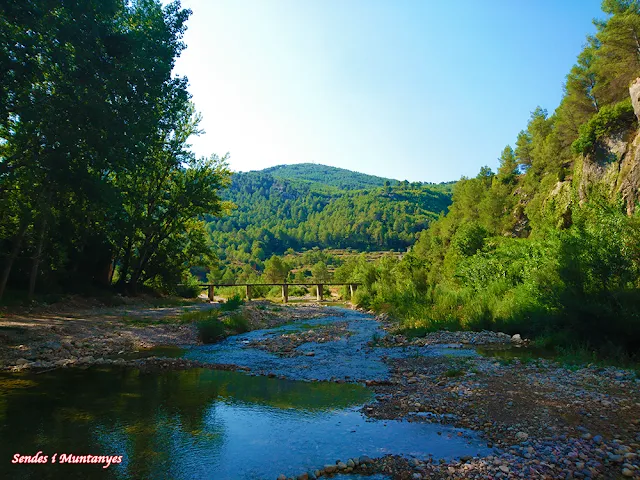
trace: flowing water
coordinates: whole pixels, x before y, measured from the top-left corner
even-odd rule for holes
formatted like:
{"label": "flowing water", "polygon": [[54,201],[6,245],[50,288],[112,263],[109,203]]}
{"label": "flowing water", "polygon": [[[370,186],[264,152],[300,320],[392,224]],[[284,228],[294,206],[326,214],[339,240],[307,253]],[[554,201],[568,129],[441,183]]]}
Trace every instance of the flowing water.
{"label": "flowing water", "polygon": [[[232,338],[214,346],[186,348],[182,355],[204,361],[244,364],[262,372],[286,373],[286,379],[207,369],[146,373],[133,369],[101,368],[57,370],[40,374],[0,374],[0,478],[33,479],[65,478],[172,479],[274,479],[281,473],[293,476],[338,460],[363,455],[375,457],[390,453],[423,458],[429,455],[439,458],[487,453],[487,447],[474,433],[437,424],[396,421],[371,421],[358,411],[363,404],[372,400],[371,391],[357,383],[339,383],[307,380],[348,377],[352,379],[387,377],[389,372],[381,358],[392,349],[370,349],[366,344],[377,331],[377,325],[370,316],[350,312],[347,317],[352,334],[349,338],[322,344],[302,344],[301,351],[314,351],[315,355],[284,358],[245,345],[247,340],[269,335],[275,331],[258,331]],[[53,454],[122,456],[121,463],[108,466],[51,463]],[[11,464],[14,454],[35,455],[39,450],[49,461],[41,464]],[[329,318],[310,321],[316,326],[345,318]],[[274,330],[280,333],[301,327],[290,325]],[[413,354],[397,350],[395,355]],[[380,480],[386,476],[367,477]],[[344,478],[359,479],[354,475]]]}

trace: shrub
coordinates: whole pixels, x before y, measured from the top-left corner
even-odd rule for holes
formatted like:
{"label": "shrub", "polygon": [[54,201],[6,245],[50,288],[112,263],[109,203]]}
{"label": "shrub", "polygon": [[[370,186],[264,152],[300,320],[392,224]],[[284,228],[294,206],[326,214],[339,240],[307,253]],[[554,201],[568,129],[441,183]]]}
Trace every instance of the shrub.
{"label": "shrub", "polygon": [[244,300],[242,298],[239,294],[234,294],[231,298],[227,299],[227,301],[220,306],[220,310],[227,312],[232,311],[237,309],[244,304]]}
{"label": "shrub", "polygon": [[617,131],[629,128],[635,123],[636,119],[630,97],[616,104],[605,106],[586,123],[581,126],[579,130],[579,137],[573,142],[572,147],[573,152],[577,154],[585,154],[592,153],[595,149],[598,140]]}
{"label": "shrub", "polygon": [[200,340],[205,344],[214,343],[225,337],[225,326],[217,317],[211,317],[197,322],[197,327]]}
{"label": "shrub", "polygon": [[247,318],[241,314],[242,313],[237,312],[224,319],[223,321],[226,326],[232,330],[237,333],[244,333],[249,331],[250,329]]}
{"label": "shrub", "polygon": [[200,287],[200,280],[196,277],[190,274],[189,274],[176,289],[176,294],[184,298],[197,298],[202,291],[202,287]]}

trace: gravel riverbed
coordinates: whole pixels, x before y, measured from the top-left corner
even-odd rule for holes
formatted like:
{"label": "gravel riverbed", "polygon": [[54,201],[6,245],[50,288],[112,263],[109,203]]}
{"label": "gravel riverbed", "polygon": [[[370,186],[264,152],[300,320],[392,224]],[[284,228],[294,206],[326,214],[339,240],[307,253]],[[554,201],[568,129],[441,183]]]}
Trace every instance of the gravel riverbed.
{"label": "gravel riverbed", "polygon": [[[373,420],[397,420],[449,425],[479,432],[493,451],[490,455],[449,459],[417,458],[389,455],[371,459],[364,457],[346,458],[291,477],[300,480],[349,474],[374,475],[395,479],[516,479],[629,478],[640,480],[640,379],[635,371],[591,365],[570,368],[548,359],[507,359],[477,354],[476,346],[497,349],[526,348],[526,340],[494,332],[434,332],[416,340],[385,332],[368,340],[366,348],[381,349],[383,360],[390,370],[389,378],[358,379],[374,392],[376,398],[361,408],[361,414]],[[208,309],[216,306],[203,303],[188,307],[172,307],[161,309],[127,307],[119,309],[64,312],[36,315],[5,315],[0,320],[0,367],[12,371],[112,365],[149,371],[200,368],[250,371],[248,367],[176,358],[129,358],[129,353],[152,346],[198,344],[194,324],[177,324],[169,321],[188,309]],[[316,352],[325,344],[351,337],[348,322],[339,320],[329,325],[308,327],[301,323],[300,330],[267,337],[246,347],[264,350],[279,357],[305,356],[305,345],[313,342]],[[336,310],[316,305],[279,306],[260,301],[241,307],[252,328],[271,328],[286,323],[329,315],[337,316]],[[381,325],[390,327],[389,319],[380,318]]]}

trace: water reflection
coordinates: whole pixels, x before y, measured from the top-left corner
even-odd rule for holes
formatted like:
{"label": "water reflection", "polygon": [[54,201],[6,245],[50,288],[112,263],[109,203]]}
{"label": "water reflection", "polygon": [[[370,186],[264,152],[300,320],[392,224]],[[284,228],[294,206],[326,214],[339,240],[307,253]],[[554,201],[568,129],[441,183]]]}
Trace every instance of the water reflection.
{"label": "water reflection", "polygon": [[[0,478],[32,479],[73,478],[234,479],[274,479],[279,473],[296,474],[310,468],[361,454],[376,456],[387,453],[445,456],[474,454],[484,449],[477,439],[457,435],[457,430],[417,423],[366,421],[354,408],[370,399],[370,393],[361,385],[320,382],[300,382],[203,369],[150,374],[135,370],[103,369],[63,370],[36,375],[0,374]],[[10,460],[15,453],[32,455],[40,450],[46,455],[69,453],[84,455],[123,455],[123,463],[104,469],[96,465],[62,465],[58,464],[12,465]]]}

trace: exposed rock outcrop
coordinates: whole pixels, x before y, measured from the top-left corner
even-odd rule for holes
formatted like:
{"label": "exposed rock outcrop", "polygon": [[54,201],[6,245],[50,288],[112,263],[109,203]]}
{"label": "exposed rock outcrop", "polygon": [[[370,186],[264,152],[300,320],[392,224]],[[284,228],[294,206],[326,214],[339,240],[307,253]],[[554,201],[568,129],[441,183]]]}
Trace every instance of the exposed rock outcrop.
{"label": "exposed rock outcrop", "polygon": [[[583,157],[581,162],[575,163],[575,171],[580,202],[585,201],[589,193],[594,187],[601,186],[611,197],[620,194],[625,203],[628,216],[633,214],[637,204],[640,200],[640,131],[636,129],[629,129],[620,131],[600,141],[594,154]],[[640,77],[630,86],[629,91],[636,116],[640,119]]]}

